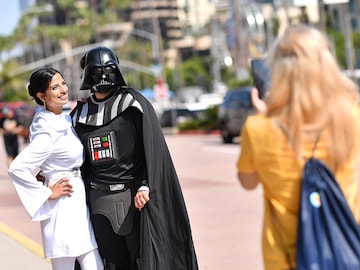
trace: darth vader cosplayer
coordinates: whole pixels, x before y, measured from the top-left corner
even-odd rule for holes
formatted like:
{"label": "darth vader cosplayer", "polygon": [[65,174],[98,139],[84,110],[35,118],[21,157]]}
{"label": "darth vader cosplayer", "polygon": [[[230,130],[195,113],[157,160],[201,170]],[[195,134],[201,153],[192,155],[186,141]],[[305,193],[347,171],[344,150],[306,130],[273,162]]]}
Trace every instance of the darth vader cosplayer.
{"label": "darth vader cosplayer", "polygon": [[[118,59],[111,49],[103,47],[98,47],[87,52],[81,60],[83,71],[81,90],[90,89],[93,94],[86,103],[80,102],[71,113],[75,129],[85,147],[86,155],[82,171],[87,190],[88,200],[95,232],[101,254],[107,262],[116,265],[116,269],[175,270],[198,269],[189,220],[179,181],[159,123],[153,107],[139,92],[127,87],[120,71]],[[135,208],[134,197],[139,189],[149,190],[150,199],[141,211]]]}

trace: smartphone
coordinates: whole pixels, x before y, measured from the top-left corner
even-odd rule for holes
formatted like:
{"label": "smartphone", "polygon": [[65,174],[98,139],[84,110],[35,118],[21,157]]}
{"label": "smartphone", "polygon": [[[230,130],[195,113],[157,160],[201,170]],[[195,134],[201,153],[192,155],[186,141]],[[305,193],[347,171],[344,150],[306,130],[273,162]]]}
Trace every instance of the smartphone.
{"label": "smartphone", "polygon": [[262,99],[265,95],[265,94],[268,89],[270,78],[269,68],[264,58],[257,58],[251,60],[251,65],[252,73],[254,81],[254,86],[258,89],[259,93],[259,97]]}

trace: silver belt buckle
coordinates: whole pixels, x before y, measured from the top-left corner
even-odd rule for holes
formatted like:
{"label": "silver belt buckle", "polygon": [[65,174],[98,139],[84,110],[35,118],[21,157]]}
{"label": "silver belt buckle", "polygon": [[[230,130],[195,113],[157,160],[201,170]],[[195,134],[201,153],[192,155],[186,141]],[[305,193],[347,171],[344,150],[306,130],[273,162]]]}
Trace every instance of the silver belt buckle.
{"label": "silver belt buckle", "polygon": [[80,177],[81,176],[81,172],[80,169],[74,169],[73,172],[73,176],[76,177]]}
{"label": "silver belt buckle", "polygon": [[112,191],[119,191],[124,189],[125,185],[123,184],[111,184],[113,185],[109,185],[109,189]]}

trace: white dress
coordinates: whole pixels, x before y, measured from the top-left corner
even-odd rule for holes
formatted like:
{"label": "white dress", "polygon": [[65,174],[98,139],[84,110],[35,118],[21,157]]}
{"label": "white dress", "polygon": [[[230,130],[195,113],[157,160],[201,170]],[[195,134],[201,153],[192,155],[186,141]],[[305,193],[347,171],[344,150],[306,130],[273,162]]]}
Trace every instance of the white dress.
{"label": "white dress", "polygon": [[[30,143],[16,158],[9,167],[9,176],[25,208],[33,221],[41,221],[42,236],[45,258],[75,257],[93,250],[97,247],[86,202],[84,183],[81,176],[76,176],[70,170],[81,167],[83,160],[83,146],[72,128],[70,116],[63,114],[57,115],[51,112],[44,110],[35,114],[30,130]],[[34,173],[40,167],[43,176],[53,184],[63,177],[69,178],[74,191],[71,196],[64,196],[55,200],[48,199],[52,193],[50,189],[37,180]]]}

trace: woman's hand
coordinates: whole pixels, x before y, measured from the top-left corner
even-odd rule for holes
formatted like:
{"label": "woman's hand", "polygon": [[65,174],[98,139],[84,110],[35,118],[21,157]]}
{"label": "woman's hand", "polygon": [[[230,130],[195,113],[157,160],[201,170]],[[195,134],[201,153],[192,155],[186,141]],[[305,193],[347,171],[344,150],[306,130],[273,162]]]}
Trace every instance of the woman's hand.
{"label": "woman's hand", "polygon": [[69,182],[69,179],[67,178],[61,178],[61,179],[54,184],[55,185],[50,185],[50,183],[48,183],[48,189],[49,187],[52,191],[52,195],[48,198],[51,200],[57,199],[61,197],[62,196],[71,196],[71,194],[73,191],[72,186]]}
{"label": "woman's hand", "polygon": [[253,87],[251,91],[251,100],[253,105],[257,112],[259,112],[265,114],[267,110],[267,106],[265,102],[261,99],[259,97],[258,89],[254,87]]}
{"label": "woman's hand", "polygon": [[149,195],[149,191],[138,191],[135,196],[134,199],[135,206],[140,212],[142,209],[146,204],[149,200],[150,199]]}

